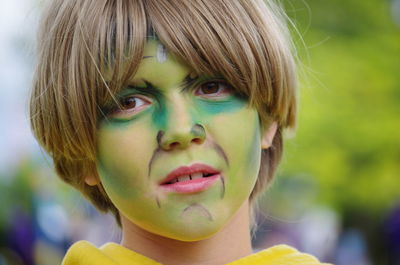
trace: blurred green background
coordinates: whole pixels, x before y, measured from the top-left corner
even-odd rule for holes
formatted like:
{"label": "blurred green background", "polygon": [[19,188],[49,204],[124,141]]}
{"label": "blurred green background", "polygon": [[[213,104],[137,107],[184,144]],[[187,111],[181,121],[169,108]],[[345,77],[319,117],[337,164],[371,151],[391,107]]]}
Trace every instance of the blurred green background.
{"label": "blurred green background", "polygon": [[[306,0],[302,1],[284,0],[287,13],[298,29],[293,34],[299,52],[301,88],[299,93],[300,103],[298,125],[295,137],[288,137],[283,162],[274,183],[260,201],[259,229],[254,238],[255,249],[279,243],[287,243],[318,256],[321,260],[338,264],[357,264],[400,265],[400,181],[397,175],[400,171],[400,0],[342,0],[328,1]],[[34,58],[31,51],[35,22],[41,8],[36,1],[20,0],[6,5],[1,14],[2,41],[0,83],[3,96],[0,100],[2,141],[1,140],[0,165],[0,264],[57,264],[72,241],[87,239],[98,245],[110,240],[118,241],[119,233],[110,216],[100,215],[74,191],[56,179],[52,172],[50,160],[40,150],[28,134],[28,120],[26,114],[26,101]],[[15,21],[5,13],[17,12],[23,22],[10,33],[6,31]]]}
{"label": "blurred green background", "polygon": [[[265,196],[266,211],[273,208],[268,201],[273,194],[283,200],[278,194],[287,187],[295,189],[298,184],[305,186],[300,191],[311,191],[313,204],[326,206],[336,212],[339,229],[338,245],[342,242],[341,234],[356,230],[365,243],[365,257],[373,264],[400,264],[399,258],[392,258],[391,247],[399,253],[400,229],[399,205],[400,199],[400,180],[398,176],[400,169],[400,1],[369,0],[365,1],[353,0],[319,1],[315,0],[299,1],[286,0],[285,6],[303,40],[294,34],[303,66],[301,74],[300,113],[297,132],[294,139],[287,141],[285,159],[278,178],[269,195]],[[350,258],[347,263],[335,260],[344,264],[361,264]],[[289,207],[290,201],[282,206]],[[275,210],[279,216],[282,210]],[[297,200],[292,195],[290,200]]]}

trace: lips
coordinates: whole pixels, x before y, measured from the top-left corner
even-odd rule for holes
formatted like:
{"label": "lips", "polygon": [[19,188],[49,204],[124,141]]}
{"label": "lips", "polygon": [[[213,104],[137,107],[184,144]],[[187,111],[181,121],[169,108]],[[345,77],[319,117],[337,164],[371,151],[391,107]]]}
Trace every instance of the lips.
{"label": "lips", "polygon": [[160,183],[161,188],[171,192],[184,193],[190,193],[199,192],[204,190],[211,186],[220,176],[220,172],[217,170],[207,165],[198,163],[190,166],[183,166],[176,169],[169,173]]}

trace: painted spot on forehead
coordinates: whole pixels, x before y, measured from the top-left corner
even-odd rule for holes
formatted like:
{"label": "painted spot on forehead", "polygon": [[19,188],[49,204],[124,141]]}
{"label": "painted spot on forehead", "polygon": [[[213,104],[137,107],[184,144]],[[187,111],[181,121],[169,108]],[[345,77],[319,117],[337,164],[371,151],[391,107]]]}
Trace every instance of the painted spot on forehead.
{"label": "painted spot on forehead", "polygon": [[164,63],[167,59],[167,50],[165,46],[163,44],[159,43],[158,43],[157,47],[156,56],[158,62],[160,63]]}

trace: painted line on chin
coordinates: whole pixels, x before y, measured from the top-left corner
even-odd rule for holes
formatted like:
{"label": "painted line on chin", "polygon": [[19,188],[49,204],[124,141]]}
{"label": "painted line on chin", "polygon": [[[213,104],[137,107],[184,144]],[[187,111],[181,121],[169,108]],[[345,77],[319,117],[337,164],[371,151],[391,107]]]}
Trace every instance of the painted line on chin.
{"label": "painted line on chin", "polygon": [[184,218],[184,216],[190,213],[189,211],[197,210],[201,212],[200,213],[210,221],[213,221],[213,218],[210,212],[202,205],[198,203],[193,203],[184,209],[181,215],[182,218]]}

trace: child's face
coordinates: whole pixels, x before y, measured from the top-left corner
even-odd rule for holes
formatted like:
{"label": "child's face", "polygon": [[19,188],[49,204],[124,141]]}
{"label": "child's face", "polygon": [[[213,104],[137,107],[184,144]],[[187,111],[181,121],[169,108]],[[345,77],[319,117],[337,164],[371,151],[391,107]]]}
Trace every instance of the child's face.
{"label": "child's face", "polygon": [[123,108],[122,111],[112,104],[102,107],[108,118],[101,122],[98,131],[98,153],[97,166],[103,186],[122,216],[145,230],[159,235],[184,241],[200,240],[209,237],[223,227],[235,213],[243,203],[247,201],[256,181],[260,165],[261,147],[261,134],[258,113],[254,108],[248,107],[246,100],[236,96],[228,85],[219,77],[196,76],[191,69],[171,54],[166,52],[160,43],[152,40],[146,43],[144,57],[135,76],[131,80],[131,85],[121,91],[117,97]]}

